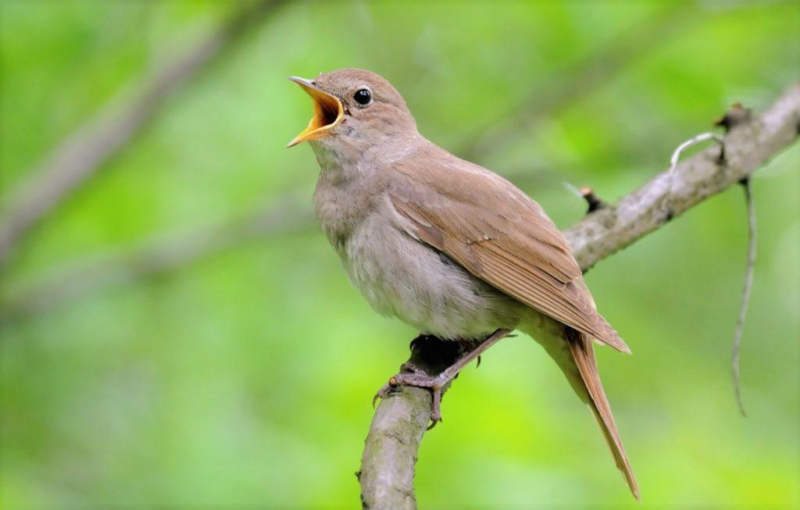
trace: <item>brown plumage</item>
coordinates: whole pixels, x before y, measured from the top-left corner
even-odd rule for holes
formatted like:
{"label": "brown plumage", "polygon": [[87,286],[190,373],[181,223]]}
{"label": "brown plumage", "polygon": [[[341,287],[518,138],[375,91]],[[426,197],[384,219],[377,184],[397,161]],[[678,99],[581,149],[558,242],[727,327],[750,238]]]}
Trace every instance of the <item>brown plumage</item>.
{"label": "brown plumage", "polygon": [[586,393],[581,392],[579,383],[572,384],[583,401],[588,404],[600,426],[609,447],[615,459],[617,467],[623,474],[635,498],[639,501],[640,497],[638,485],[629,462],[617,429],[611,410],[602,385],[590,337],[575,331],[567,333],[566,338],[569,344],[572,360],[578,371]]}
{"label": "brown plumage", "polygon": [[[314,197],[322,228],[340,256],[350,279],[378,312],[397,317],[425,333],[456,340],[470,340],[501,337],[517,327],[534,337],[557,363],[580,398],[589,405],[634,496],[640,496],[601,383],[593,349],[592,338],[629,354],[629,348],[599,313],[566,240],[540,206],[507,180],[481,167],[455,157],[421,136],[403,98],[386,80],[368,71],[348,69],[320,75],[313,81],[292,78],[315,99],[315,115],[308,127],[289,144],[310,140],[322,170]],[[403,382],[440,391],[442,382],[457,373],[457,368],[444,376],[426,381],[418,376],[401,378]]]}
{"label": "brown plumage", "polygon": [[432,146],[420,149],[415,155],[424,165],[408,160],[399,161],[392,168],[409,181],[407,186],[390,191],[393,205],[412,222],[420,239],[449,256],[472,274],[529,306],[575,329],[626,353],[631,351],[616,332],[596,310],[591,296],[566,240],[540,207],[511,183],[481,168],[459,159]]}

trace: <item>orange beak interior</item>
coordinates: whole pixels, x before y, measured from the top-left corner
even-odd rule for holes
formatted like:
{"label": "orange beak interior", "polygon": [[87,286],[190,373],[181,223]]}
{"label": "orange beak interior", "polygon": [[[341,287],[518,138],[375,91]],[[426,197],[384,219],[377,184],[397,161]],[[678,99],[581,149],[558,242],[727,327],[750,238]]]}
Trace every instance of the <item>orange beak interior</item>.
{"label": "orange beak interior", "polygon": [[291,147],[300,143],[327,135],[337,125],[342,121],[344,113],[343,106],[340,100],[334,96],[320,89],[309,80],[296,77],[288,78],[299,85],[304,91],[310,95],[313,100],[314,114],[307,127],[290,142],[286,147]]}

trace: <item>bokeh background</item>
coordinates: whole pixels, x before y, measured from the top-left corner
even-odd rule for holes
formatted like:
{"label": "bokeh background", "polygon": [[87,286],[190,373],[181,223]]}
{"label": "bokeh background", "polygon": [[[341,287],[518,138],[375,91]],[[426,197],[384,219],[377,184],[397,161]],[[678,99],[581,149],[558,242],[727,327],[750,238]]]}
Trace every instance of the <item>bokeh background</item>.
{"label": "bokeh background", "polygon": [[[582,216],[586,205],[564,184],[593,186],[606,200],[616,200],[664,169],[675,146],[710,126],[735,101],[760,111],[800,76],[800,4],[794,1],[610,2],[316,2],[287,0],[249,14],[209,47],[218,53],[155,101],[150,119],[16,242],[3,267],[0,335],[1,447],[0,505],[4,508],[175,507],[353,508],[359,506],[356,472],[372,412],[369,399],[403,361],[415,330],[373,313],[349,282],[309,212],[318,168],[309,147],[283,148],[310,118],[311,102],[286,76],[307,76],[342,67],[364,67],[386,76],[404,94],[423,134],[450,150],[507,176],[543,204],[564,229]],[[800,173],[800,148],[796,144],[758,172],[753,182],[760,231],[754,289],[742,348],[742,386],[749,417],[738,415],[730,375],[730,346],[743,283],[747,228],[742,190],[733,188],[595,267],[587,276],[600,309],[633,348],[632,358],[604,349],[598,354],[607,392],[641,486],[645,508],[788,508],[800,505]],[[16,0],[0,4],[2,194],[7,209],[25,182],[49,189],[55,182],[34,177],[53,150],[93,119],[120,116],[156,77],[171,70],[253,2]],[[421,508],[636,508],[594,422],[537,344],[521,335],[491,349],[479,370],[469,367],[444,399],[444,423],[425,437],[419,457],[416,487]]]}

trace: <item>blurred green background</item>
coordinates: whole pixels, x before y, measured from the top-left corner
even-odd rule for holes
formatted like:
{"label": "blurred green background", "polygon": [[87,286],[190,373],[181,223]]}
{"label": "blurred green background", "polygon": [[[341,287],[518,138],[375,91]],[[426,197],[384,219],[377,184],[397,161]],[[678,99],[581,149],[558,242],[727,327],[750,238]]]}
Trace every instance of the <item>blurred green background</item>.
{"label": "blurred green background", "polygon": [[[446,148],[505,175],[539,201],[563,229],[582,217],[586,205],[563,184],[592,185],[606,200],[616,200],[664,169],[676,145],[705,130],[735,101],[761,111],[800,75],[800,3],[786,2],[304,2],[286,1],[241,33],[240,39],[167,98],[140,134],[20,241],[3,272],[0,384],[2,391],[0,500],[3,508],[182,507],[352,508],[359,506],[356,472],[372,412],[370,398],[405,358],[415,330],[376,315],[348,282],[335,254],[307,214],[318,169],[310,147],[283,148],[310,118],[311,102],[286,76],[307,76],[342,67],[363,67],[384,75],[404,94],[423,134]],[[759,229],[755,284],[742,348],[742,386],[749,417],[739,417],[733,396],[728,356],[741,295],[746,247],[746,219],[741,189],[731,189],[594,268],[586,277],[600,309],[633,349],[632,357],[601,349],[599,357],[607,392],[641,488],[645,508],[787,508],[800,506],[800,174],[800,147],[795,145],[758,172],[753,182]],[[443,403],[444,423],[424,438],[417,469],[417,493],[421,508],[640,508],[630,496],[593,420],[541,349],[526,336],[503,341],[461,376]],[[172,64],[243,6],[223,1],[18,1],[0,3],[2,185],[5,198],[61,141],[108,104],[123,106],[145,78]],[[171,242],[171,259],[141,262],[137,249]]]}

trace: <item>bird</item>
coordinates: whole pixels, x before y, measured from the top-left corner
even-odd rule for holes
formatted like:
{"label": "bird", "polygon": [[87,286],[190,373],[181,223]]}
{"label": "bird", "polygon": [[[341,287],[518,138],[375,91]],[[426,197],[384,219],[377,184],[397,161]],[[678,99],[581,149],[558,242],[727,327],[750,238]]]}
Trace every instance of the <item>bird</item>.
{"label": "bird", "polygon": [[348,277],[377,313],[397,318],[424,334],[447,340],[482,343],[436,377],[414,372],[397,374],[390,383],[429,388],[433,393],[432,423],[441,419],[441,390],[465,365],[516,329],[534,338],[556,362],[577,395],[591,410],[634,497],[640,499],[638,487],[601,382],[594,351],[595,342],[629,354],[630,348],[598,311],[569,244],[541,206],[504,177],[478,165],[459,158],[422,136],[402,95],[384,78],[367,70],[348,68],[319,74],[315,79],[289,77],[313,99],[313,116],[307,127],[288,144],[288,148],[308,141],[321,168],[313,198],[318,223],[341,260]]}

